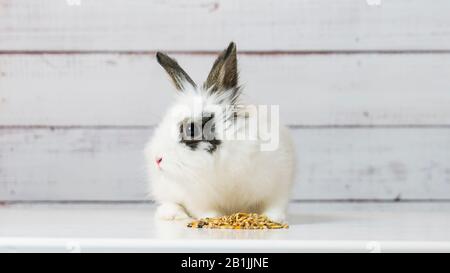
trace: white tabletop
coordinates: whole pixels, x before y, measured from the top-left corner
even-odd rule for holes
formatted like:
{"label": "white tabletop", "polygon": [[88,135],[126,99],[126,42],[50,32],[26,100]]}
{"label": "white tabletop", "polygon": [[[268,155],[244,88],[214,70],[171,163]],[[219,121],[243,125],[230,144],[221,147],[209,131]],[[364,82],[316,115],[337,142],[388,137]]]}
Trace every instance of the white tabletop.
{"label": "white tabletop", "polygon": [[0,207],[0,252],[30,251],[75,252],[116,251],[151,252],[259,252],[352,251],[363,252],[428,251],[441,251],[450,252],[450,203],[295,203],[290,206],[289,222],[290,228],[286,230],[222,230],[190,229],[186,227],[186,221],[155,221],[153,216],[155,207],[149,204],[99,204],[95,205],[49,204],[8,205]]}

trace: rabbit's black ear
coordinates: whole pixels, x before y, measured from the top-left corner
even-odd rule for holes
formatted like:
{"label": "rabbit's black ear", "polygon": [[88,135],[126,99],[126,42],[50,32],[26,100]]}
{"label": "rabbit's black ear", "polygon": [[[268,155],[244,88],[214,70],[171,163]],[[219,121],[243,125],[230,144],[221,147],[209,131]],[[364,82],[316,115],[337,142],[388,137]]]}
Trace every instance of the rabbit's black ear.
{"label": "rabbit's black ear", "polygon": [[182,91],[187,87],[186,84],[188,84],[195,88],[197,86],[194,82],[189,76],[179,65],[175,60],[164,54],[158,51],[156,55],[158,63],[164,68],[169,75],[178,90]]}
{"label": "rabbit's black ear", "polygon": [[228,47],[220,54],[216,60],[204,85],[205,89],[210,89],[215,92],[218,92],[232,89],[236,89],[238,86],[238,80],[237,57],[236,46],[234,42],[231,42]]}

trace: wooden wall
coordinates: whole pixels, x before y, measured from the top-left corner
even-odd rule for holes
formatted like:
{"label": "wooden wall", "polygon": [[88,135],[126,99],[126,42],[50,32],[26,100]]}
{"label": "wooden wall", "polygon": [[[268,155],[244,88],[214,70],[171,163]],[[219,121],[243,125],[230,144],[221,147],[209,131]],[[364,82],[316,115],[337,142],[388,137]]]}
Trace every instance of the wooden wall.
{"label": "wooden wall", "polygon": [[380,5],[370,5],[364,0],[278,0],[176,0],[80,0],[80,6],[71,0],[0,0],[0,200],[142,200],[146,198],[145,168],[142,153],[145,142],[171,100],[172,92],[167,77],[154,58],[156,50],[169,51],[199,83],[205,78],[217,52],[233,40],[238,45],[241,76],[248,102],[279,105],[283,121],[291,127],[297,144],[299,174],[293,199],[310,200],[450,200],[450,15],[450,0],[381,0]]}

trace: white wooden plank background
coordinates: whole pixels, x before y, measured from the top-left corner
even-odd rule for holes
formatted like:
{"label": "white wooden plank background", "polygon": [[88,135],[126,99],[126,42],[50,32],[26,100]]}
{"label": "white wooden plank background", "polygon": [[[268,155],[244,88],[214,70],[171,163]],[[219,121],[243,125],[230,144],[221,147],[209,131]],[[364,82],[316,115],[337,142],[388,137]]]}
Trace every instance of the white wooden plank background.
{"label": "white wooden plank background", "polygon": [[[293,133],[296,141],[299,173],[294,193],[293,199],[331,200],[338,199],[380,199],[384,200],[405,199],[447,199],[450,195],[450,128],[422,129],[361,129],[294,129]],[[59,130],[37,129],[32,130],[16,129],[0,130],[0,200],[144,200],[146,187],[145,176],[145,166],[142,149],[152,130],[142,129],[79,129]]]}
{"label": "white wooden plank background", "polygon": [[369,6],[366,0],[299,0],[245,0],[183,0],[179,1],[147,0],[79,0],[82,4],[78,6],[68,5],[68,0],[2,0],[0,4],[0,50],[153,50],[157,49],[190,51],[207,50],[218,50],[231,40],[237,41],[241,49],[250,51],[293,50],[431,50],[448,50],[450,46],[450,19],[448,15],[450,4],[449,0],[380,0],[381,6]]}
{"label": "white wooden plank background", "polygon": [[249,102],[281,105],[282,121],[293,126],[298,152],[300,173],[293,199],[305,200],[392,199],[450,199],[450,42],[450,0],[381,0],[381,6],[369,6],[366,0],[281,0],[182,0],[178,1],[146,0],[81,0],[81,6],[70,6],[66,0],[0,0],[0,200],[142,200],[145,196],[145,171],[141,152],[152,127],[161,117],[173,94],[168,78],[153,58],[156,50],[170,51],[198,82],[205,78],[217,52],[234,39],[238,44],[242,80],[246,87],[246,98]]}
{"label": "white wooden plank background", "polygon": [[[416,124],[423,125],[450,124],[450,54],[403,54],[361,55],[254,56],[240,56],[241,78],[244,85],[245,98],[249,103],[279,104],[283,122],[293,125],[393,125]],[[175,93],[167,76],[152,55],[0,55],[0,125],[117,125],[121,126],[152,125],[158,122]],[[196,81],[203,82],[214,60],[214,56],[175,55]]]}

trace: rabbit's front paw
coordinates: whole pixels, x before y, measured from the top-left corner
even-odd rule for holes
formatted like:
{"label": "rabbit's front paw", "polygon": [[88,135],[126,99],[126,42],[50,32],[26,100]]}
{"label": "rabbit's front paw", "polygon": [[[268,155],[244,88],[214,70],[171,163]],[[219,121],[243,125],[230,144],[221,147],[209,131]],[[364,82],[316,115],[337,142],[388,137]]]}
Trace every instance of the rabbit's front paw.
{"label": "rabbit's front paw", "polygon": [[285,223],[286,221],[286,214],[284,210],[272,209],[264,212],[265,217],[266,216],[271,220],[280,223]]}
{"label": "rabbit's front paw", "polygon": [[180,205],[171,203],[165,203],[158,206],[158,207],[155,214],[158,219],[167,220],[181,220],[190,218],[185,211]]}
{"label": "rabbit's front paw", "polygon": [[210,212],[206,212],[198,213],[196,216],[197,219],[200,219],[213,218],[221,216],[220,213],[213,211],[208,211]]}

